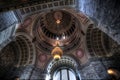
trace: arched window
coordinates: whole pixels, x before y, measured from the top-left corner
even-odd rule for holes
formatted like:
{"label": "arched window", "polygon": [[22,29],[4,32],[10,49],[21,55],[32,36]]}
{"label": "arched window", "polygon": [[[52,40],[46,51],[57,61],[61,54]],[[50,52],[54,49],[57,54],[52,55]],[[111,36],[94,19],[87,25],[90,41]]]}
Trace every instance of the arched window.
{"label": "arched window", "polygon": [[64,69],[60,69],[53,74],[53,80],[77,80],[76,77],[75,72],[70,69],[66,68],[62,68]]}
{"label": "arched window", "polygon": [[53,62],[52,60],[48,66],[47,70],[48,74],[46,76],[46,80],[81,80],[80,72],[79,71],[77,65],[78,67],[78,64],[72,57],[68,56],[62,56],[62,58],[60,60],[56,61],[53,60]]}

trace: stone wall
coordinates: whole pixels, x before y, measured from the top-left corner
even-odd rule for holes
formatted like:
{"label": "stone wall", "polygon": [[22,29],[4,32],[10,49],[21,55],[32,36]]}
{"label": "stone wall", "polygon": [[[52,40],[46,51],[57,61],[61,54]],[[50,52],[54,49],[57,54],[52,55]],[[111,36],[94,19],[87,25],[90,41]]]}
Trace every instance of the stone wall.
{"label": "stone wall", "polygon": [[78,3],[79,7],[79,10],[82,11],[82,12],[90,17],[92,17],[93,21],[97,22],[99,28],[106,33],[116,41],[120,44],[120,27],[119,29],[120,23],[119,24],[120,20],[120,11],[119,13],[120,9],[120,5],[119,7],[120,1],[118,0],[79,0],[79,5]]}
{"label": "stone wall", "polygon": [[82,66],[81,70],[82,78],[83,80],[86,79],[84,80],[89,79],[93,80],[100,79],[108,79],[108,76],[104,66],[103,67],[102,63],[98,60],[94,61],[91,61],[86,64]]}
{"label": "stone wall", "polygon": [[[44,80],[46,76],[46,72],[43,72],[41,69],[31,65],[32,66],[27,66],[23,69],[22,70],[18,69],[17,73],[21,73],[19,75],[20,79],[27,79],[34,80],[32,79],[41,80],[43,79]],[[15,76],[15,75],[14,74],[14,76]]]}
{"label": "stone wall", "polygon": [[0,32],[4,30],[18,22],[18,20],[13,11],[10,11],[6,12],[0,13]]}
{"label": "stone wall", "polygon": [[4,30],[0,32],[0,50],[13,40],[14,40],[14,38],[15,34],[14,36],[16,29],[15,31],[16,27],[17,26],[13,25]]}
{"label": "stone wall", "polygon": [[13,37],[15,33],[16,27],[17,22],[18,24],[18,20],[13,11],[10,11],[6,12],[0,13],[0,50],[4,47],[10,42],[13,40]]}
{"label": "stone wall", "polygon": [[115,56],[107,58],[91,58],[87,64],[86,62],[86,64],[81,66],[80,70],[82,79],[84,80],[85,78],[85,80],[88,79],[96,80],[96,79],[100,80],[103,79],[107,80],[112,78],[110,77],[112,76],[108,75],[107,71],[110,67],[111,68],[115,69],[120,72],[120,64],[119,60],[120,56],[117,57]]}

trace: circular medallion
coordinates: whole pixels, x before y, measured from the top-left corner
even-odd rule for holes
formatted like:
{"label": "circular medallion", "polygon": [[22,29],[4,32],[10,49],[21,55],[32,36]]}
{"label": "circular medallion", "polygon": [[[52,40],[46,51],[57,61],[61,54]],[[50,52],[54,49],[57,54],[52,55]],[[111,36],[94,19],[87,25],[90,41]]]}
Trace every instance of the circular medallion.
{"label": "circular medallion", "polygon": [[80,58],[82,58],[84,55],[84,53],[82,49],[78,49],[76,53],[76,56]]}
{"label": "circular medallion", "polygon": [[41,62],[45,62],[47,59],[47,55],[45,54],[40,54],[39,57],[39,61]]}

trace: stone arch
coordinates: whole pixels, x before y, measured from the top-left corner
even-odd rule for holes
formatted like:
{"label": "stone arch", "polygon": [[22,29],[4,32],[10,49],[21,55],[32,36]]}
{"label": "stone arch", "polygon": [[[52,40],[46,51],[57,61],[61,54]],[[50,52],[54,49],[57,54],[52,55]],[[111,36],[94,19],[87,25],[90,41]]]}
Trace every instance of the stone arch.
{"label": "stone arch", "polygon": [[62,68],[68,68],[74,71],[76,76],[81,80],[80,72],[78,71],[79,69],[80,64],[76,61],[78,59],[74,59],[75,57],[74,58],[71,54],[71,56],[65,55],[63,56],[62,57],[59,61],[51,60],[52,61],[48,64],[47,69],[47,76],[48,74],[51,78],[52,77],[54,73],[58,70]]}
{"label": "stone arch", "polygon": [[86,46],[88,51],[91,56],[98,57],[104,57],[102,56],[107,57],[109,57],[113,55],[113,53],[111,51],[112,47],[110,45],[114,44],[114,42],[109,36],[99,29],[95,27],[95,26],[91,24],[91,25],[88,26],[86,33]]}
{"label": "stone arch", "polygon": [[33,45],[32,40],[30,36],[23,32],[17,32],[16,35],[15,39],[16,41],[15,40],[16,43],[19,47],[20,54],[19,59],[18,66],[32,65],[35,64],[36,58],[36,52],[34,44]]}

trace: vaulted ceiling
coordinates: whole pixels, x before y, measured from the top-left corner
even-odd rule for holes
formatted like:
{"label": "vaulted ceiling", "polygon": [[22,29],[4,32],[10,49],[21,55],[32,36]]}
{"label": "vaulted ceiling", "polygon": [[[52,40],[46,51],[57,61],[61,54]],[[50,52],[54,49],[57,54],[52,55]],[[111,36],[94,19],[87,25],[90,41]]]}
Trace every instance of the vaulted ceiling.
{"label": "vaulted ceiling", "polygon": [[[6,63],[5,65],[9,65],[8,66],[17,68],[22,66],[22,67],[34,65],[35,67],[39,69],[41,75],[43,72],[43,74],[47,73],[47,70],[52,72],[53,71],[60,66],[67,66],[71,67],[75,69],[79,66],[83,66],[90,61],[89,58],[110,57],[115,55],[119,55],[119,51],[120,36],[119,19],[120,15],[119,10],[120,9],[119,5],[119,1],[109,0],[104,1],[100,0],[99,1],[89,0],[44,0],[46,1],[39,0],[41,1],[35,0],[23,0],[19,1],[15,0],[14,2],[10,2],[10,4],[6,3],[3,0],[1,4],[0,23],[1,27],[0,28],[0,50],[1,48],[0,55],[1,63]],[[51,57],[51,52],[56,45],[56,41],[59,41],[59,45],[60,47],[63,51],[63,56],[61,60],[57,62],[54,61],[52,55]],[[6,71],[2,71],[0,74],[6,74],[4,73],[8,71],[8,68],[5,68]],[[57,24],[56,20],[60,20],[60,24]],[[85,68],[83,68],[84,75],[86,75]],[[11,55],[8,55],[9,51],[11,51]],[[10,59],[11,63],[7,62]],[[5,64],[1,64],[2,68],[4,65]],[[13,56],[12,57],[14,58],[7,58],[9,57]],[[15,64],[14,60],[16,60]],[[32,72],[28,74],[32,74]],[[24,75],[21,76],[24,77]],[[21,3],[16,3],[19,2]],[[65,57],[68,56],[70,57]],[[86,76],[89,77],[91,76]]]}

